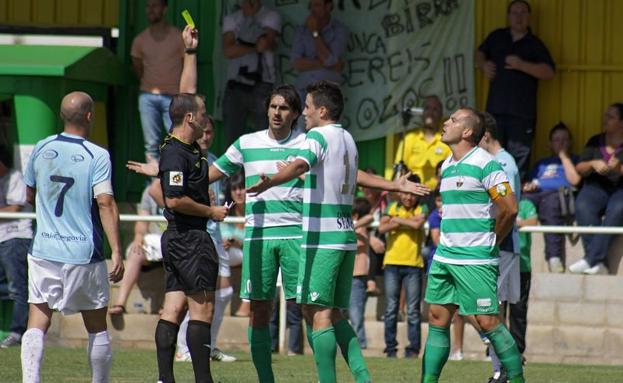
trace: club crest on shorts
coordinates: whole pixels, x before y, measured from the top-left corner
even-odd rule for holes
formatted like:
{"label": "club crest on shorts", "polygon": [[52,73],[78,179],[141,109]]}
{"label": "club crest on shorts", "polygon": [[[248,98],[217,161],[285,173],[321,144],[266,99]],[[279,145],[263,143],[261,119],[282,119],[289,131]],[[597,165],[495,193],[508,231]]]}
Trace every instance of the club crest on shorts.
{"label": "club crest on shorts", "polygon": [[312,301],[316,301],[318,299],[319,295],[319,293],[317,292],[311,292],[310,295]]}
{"label": "club crest on shorts", "polygon": [[174,171],[169,173],[170,177],[169,178],[169,186],[183,186],[183,173],[178,171]]}
{"label": "club crest on shorts", "polygon": [[476,303],[478,308],[487,308],[491,307],[492,303],[491,299],[489,298],[479,298],[481,299],[477,299]]}

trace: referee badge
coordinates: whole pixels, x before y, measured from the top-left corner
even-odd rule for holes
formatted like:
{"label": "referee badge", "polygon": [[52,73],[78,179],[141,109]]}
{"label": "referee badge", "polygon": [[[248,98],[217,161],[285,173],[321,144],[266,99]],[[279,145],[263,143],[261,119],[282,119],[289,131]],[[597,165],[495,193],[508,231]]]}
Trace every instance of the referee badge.
{"label": "referee badge", "polygon": [[170,177],[169,178],[169,186],[183,186],[183,173],[178,171],[174,171],[169,173]]}

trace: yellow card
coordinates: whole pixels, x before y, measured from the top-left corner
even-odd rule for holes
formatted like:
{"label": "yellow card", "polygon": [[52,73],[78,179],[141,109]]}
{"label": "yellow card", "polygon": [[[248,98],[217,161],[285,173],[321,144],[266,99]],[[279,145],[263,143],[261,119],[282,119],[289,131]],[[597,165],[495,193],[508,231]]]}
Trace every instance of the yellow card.
{"label": "yellow card", "polygon": [[182,16],[186,22],[187,25],[194,29],[195,28],[195,24],[194,21],[192,17],[187,9],[184,9],[181,13]]}

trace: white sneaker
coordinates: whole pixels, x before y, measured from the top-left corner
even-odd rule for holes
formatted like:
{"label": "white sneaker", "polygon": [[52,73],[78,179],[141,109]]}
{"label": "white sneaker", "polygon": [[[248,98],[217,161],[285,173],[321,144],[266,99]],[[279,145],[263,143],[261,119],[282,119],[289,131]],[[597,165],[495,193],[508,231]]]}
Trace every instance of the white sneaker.
{"label": "white sneaker", "polygon": [[452,361],[461,361],[464,359],[464,355],[463,352],[459,351],[458,351],[450,354],[448,359]]}
{"label": "white sneaker", "polygon": [[212,361],[227,362],[233,362],[237,360],[237,358],[231,355],[228,355],[224,353],[219,349],[215,347],[211,352],[211,353],[210,357]]}
{"label": "white sneaker", "polygon": [[562,263],[562,261],[560,257],[553,257],[548,260],[548,266],[549,272],[554,273],[563,273],[564,271],[564,267]]}
{"label": "white sneaker", "polygon": [[591,268],[591,267],[585,259],[580,259],[580,260],[569,266],[568,269],[571,273],[575,273],[577,274],[582,273]]}
{"label": "white sneaker", "polygon": [[595,275],[607,275],[610,273],[609,272],[606,266],[602,263],[599,263],[594,266],[584,270],[584,274]]}
{"label": "white sneaker", "polygon": [[182,353],[176,352],[175,357],[175,361],[178,362],[192,362],[192,360],[189,352]]}

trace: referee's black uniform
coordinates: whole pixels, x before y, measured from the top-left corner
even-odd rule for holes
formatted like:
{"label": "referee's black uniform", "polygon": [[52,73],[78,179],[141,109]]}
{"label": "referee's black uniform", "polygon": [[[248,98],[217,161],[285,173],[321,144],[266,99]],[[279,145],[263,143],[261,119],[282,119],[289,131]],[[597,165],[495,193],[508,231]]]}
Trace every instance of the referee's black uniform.
{"label": "referee's black uniform", "polygon": [[[214,291],[218,274],[218,257],[212,239],[206,231],[207,218],[183,214],[166,207],[164,215],[168,222],[168,226],[161,239],[161,246],[165,271],[166,284],[165,291],[183,291],[188,295],[204,291]],[[177,198],[186,196],[198,203],[210,206],[208,170],[209,166],[206,158],[202,156],[198,143],[188,144],[169,134],[162,147],[159,166],[160,170],[159,176],[164,198]]]}

